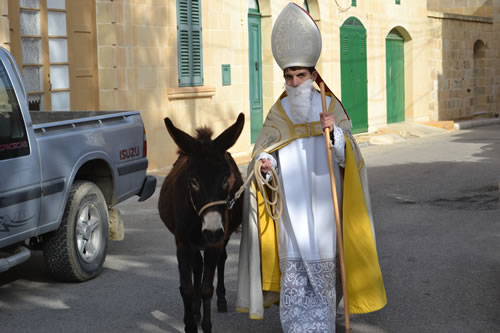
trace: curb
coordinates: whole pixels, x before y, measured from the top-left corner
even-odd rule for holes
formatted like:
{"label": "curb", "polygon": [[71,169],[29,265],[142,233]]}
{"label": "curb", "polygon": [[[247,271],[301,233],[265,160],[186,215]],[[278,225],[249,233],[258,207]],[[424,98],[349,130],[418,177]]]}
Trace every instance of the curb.
{"label": "curb", "polygon": [[458,130],[476,127],[482,126],[486,126],[494,124],[500,124],[500,118],[496,118],[492,119],[482,119],[463,121],[455,122],[454,127]]}

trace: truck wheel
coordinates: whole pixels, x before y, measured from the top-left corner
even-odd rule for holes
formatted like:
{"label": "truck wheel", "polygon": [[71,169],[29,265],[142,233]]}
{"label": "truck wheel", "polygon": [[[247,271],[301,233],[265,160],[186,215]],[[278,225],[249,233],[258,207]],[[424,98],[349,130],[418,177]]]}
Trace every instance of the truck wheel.
{"label": "truck wheel", "polygon": [[108,214],[106,202],[101,191],[94,183],[87,181],[75,181],[71,188],[68,200],[60,226],[57,230],[46,235],[43,240],[43,250],[44,258],[49,270],[56,279],[69,282],[82,282],[95,277],[100,273],[106,256],[108,237]]}

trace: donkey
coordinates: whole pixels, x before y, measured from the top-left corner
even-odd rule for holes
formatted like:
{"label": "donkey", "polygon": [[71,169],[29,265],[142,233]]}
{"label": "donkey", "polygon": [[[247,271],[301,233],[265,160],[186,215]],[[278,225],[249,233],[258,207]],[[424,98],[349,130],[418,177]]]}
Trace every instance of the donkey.
{"label": "donkey", "polygon": [[225,297],[224,268],[227,257],[226,248],[230,235],[242,224],[242,200],[239,199],[229,205],[235,194],[243,183],[239,170],[228,150],[236,141],[241,133],[244,123],[244,116],[240,113],[235,123],[213,140],[211,138],[213,134],[212,130],[206,127],[196,129],[197,136],[194,138],[176,127],[168,117],[163,120],[170,135],[179,148],[178,157],[161,188],[158,205],[159,215],[166,226],[175,236],[180,283],[180,293],[183,299],[185,332],[197,332],[197,327],[201,317],[200,308],[203,300],[203,318],[201,324],[204,333],[211,332],[211,301],[213,293],[213,281],[216,268],[218,276],[216,292],[217,296],[217,307],[219,312],[227,312],[227,303]]}

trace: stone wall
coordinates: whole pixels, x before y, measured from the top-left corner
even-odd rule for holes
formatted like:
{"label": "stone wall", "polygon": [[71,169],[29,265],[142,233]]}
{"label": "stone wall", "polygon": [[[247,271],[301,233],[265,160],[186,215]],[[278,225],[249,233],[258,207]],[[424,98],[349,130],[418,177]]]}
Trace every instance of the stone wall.
{"label": "stone wall", "polygon": [[451,120],[468,119],[480,116],[493,116],[499,106],[498,59],[500,43],[499,44],[498,22],[490,11],[490,17],[461,15],[442,12],[429,12],[429,41],[430,51],[429,64],[433,90],[429,107],[433,120]]}
{"label": "stone wall", "polygon": [[[148,137],[150,169],[160,169],[170,166],[175,159],[177,148],[166,131],[163,120],[167,115],[177,125],[188,133],[193,134],[195,128],[202,125],[210,125],[217,134],[234,122],[239,112],[248,113],[248,74],[244,72],[247,68],[246,21],[239,3],[229,0],[202,1],[203,49],[203,61],[204,87],[178,87],[176,1],[150,0],[97,0],[98,49],[99,55],[100,109],[135,109],[141,111]],[[247,151],[249,144],[249,124],[246,124],[242,138],[232,150],[237,151]],[[222,64],[231,64],[231,86],[222,86]],[[243,10],[246,16],[247,8]]]}
{"label": "stone wall", "polygon": [[[150,144],[158,140],[156,136],[161,124],[157,121],[166,110],[163,89],[168,86],[167,64],[170,57],[167,40],[168,34],[167,24],[172,20],[167,17],[167,6],[173,1],[156,1],[146,0],[142,1],[122,0],[96,0],[97,37],[99,64],[99,93],[101,110],[137,110],[141,111]],[[157,149],[151,146],[149,150],[151,166],[155,168],[159,159]]]}
{"label": "stone wall", "polygon": [[493,2],[497,0],[427,0],[428,9],[432,11],[439,11],[449,13],[462,15],[473,16],[492,17],[494,9]]}
{"label": "stone wall", "polygon": [[10,33],[9,29],[8,10],[8,0],[0,0],[0,46],[4,47],[5,48],[10,49]]}

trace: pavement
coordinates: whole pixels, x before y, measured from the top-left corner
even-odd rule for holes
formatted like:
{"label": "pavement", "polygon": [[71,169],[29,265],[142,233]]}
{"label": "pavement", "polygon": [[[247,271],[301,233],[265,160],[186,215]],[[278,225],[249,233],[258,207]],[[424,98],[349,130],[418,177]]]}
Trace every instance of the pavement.
{"label": "pavement", "polygon": [[419,137],[419,138],[445,134],[454,131],[500,123],[500,118],[484,118],[480,119],[476,119],[459,121],[437,121],[419,122],[409,121],[391,124],[377,129],[371,133],[363,133],[354,135],[360,147],[371,145],[385,145],[405,142],[409,139]]}
{"label": "pavement", "polygon": [[[456,121],[428,121],[424,122],[408,121],[391,124],[377,128],[373,131],[369,133],[362,133],[353,135],[361,148],[373,145],[387,145],[403,143],[412,138],[420,138],[446,134],[455,131],[468,129],[480,126],[486,126],[494,124],[500,124],[500,116],[493,118],[485,118]],[[232,155],[238,165],[242,174],[246,174],[247,165],[250,158],[250,151]],[[166,174],[167,175],[172,166],[162,169],[151,170],[148,172],[158,177],[157,183],[160,187]]]}

